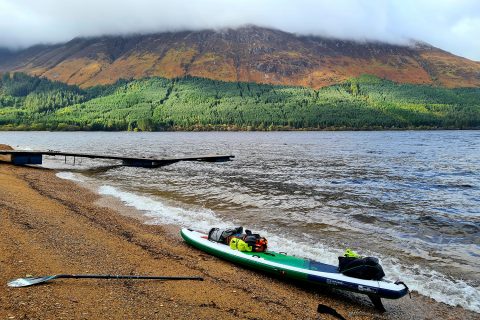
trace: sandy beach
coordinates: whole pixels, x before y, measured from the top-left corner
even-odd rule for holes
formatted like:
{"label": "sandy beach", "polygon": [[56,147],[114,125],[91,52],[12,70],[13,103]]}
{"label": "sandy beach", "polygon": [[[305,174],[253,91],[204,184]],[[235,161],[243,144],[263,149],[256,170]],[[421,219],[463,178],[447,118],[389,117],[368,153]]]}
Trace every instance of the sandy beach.
{"label": "sandy beach", "polygon": [[[186,245],[178,234],[178,229],[172,231],[172,227],[145,225],[139,219],[123,214],[128,209],[118,210],[98,205],[99,195],[72,182],[57,178],[53,170],[31,167],[19,167],[0,163],[0,319],[335,319],[331,316],[317,314],[316,310],[319,303],[329,306],[348,319],[478,319],[478,315],[458,307],[452,307],[415,294],[396,301],[383,301],[388,312],[378,313],[365,296],[292,284],[242,268],[203,253]],[[25,288],[10,288],[6,286],[8,280],[29,275],[47,275],[59,273],[135,274],[177,276],[202,276],[206,281],[79,280],[60,279],[44,285]]]}

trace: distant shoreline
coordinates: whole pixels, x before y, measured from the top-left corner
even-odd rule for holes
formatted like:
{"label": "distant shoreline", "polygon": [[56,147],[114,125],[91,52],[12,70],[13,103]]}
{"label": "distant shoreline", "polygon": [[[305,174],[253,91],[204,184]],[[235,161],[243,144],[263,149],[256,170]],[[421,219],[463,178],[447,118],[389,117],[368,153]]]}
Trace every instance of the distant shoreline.
{"label": "distant shoreline", "polygon": [[375,131],[452,131],[469,131],[480,130],[480,127],[459,128],[425,127],[390,128],[347,128],[343,127],[333,128],[289,128],[257,129],[239,129],[234,127],[224,126],[217,126],[215,127],[206,127],[184,128],[174,128],[162,130],[143,131],[141,130],[82,130],[78,128],[72,128],[65,130],[39,130],[35,128],[21,129],[13,127],[10,128],[0,127],[0,132],[7,132],[11,131],[28,132],[34,131],[43,132],[306,132],[310,131],[313,132],[317,131],[334,132],[346,131],[350,132],[355,131],[364,131],[368,132]]}

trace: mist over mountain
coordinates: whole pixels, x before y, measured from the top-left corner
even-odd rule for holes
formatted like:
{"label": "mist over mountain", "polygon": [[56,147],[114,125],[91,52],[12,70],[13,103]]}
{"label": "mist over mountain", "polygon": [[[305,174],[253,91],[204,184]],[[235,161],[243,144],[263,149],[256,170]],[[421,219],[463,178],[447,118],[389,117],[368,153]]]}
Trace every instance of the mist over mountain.
{"label": "mist over mountain", "polygon": [[18,71],[84,87],[113,83],[121,78],[126,79],[156,76],[174,78],[188,75],[226,81],[240,81],[286,85],[297,85],[318,88],[337,83],[362,74],[368,74],[402,83],[430,84],[448,87],[480,87],[480,63],[459,57],[424,43],[413,42],[404,46],[378,42],[359,42],[314,36],[302,36],[277,30],[253,26],[245,26],[234,29],[170,32],[127,36],[106,36],[74,39],[66,43],[53,45],[38,45],[19,51],[0,50],[0,72]]}
{"label": "mist over mountain", "polygon": [[477,37],[480,26],[480,2],[476,0],[420,0],[335,0],[298,0],[294,1],[282,0],[201,0],[197,1],[185,0],[168,1],[164,0],[136,0],[135,2],[111,0],[43,0],[39,1],[23,0],[0,0],[0,46],[16,49],[29,47],[33,45],[63,43],[77,37],[96,37],[106,35],[124,35],[187,31],[199,31],[207,29],[219,30],[227,28],[236,28],[250,24],[297,34],[330,37],[343,40],[370,41],[378,41],[393,44],[406,44],[409,39],[421,40],[458,55],[480,62],[480,42]]}

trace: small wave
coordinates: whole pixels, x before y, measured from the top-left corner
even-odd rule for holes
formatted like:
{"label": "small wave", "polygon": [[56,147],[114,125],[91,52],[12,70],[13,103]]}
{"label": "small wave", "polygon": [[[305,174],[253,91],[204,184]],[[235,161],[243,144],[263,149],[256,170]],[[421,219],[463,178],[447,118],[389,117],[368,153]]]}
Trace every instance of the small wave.
{"label": "small wave", "polygon": [[471,184],[463,183],[448,183],[446,184],[435,184],[431,186],[431,189],[468,189],[475,188],[475,186]]}
{"label": "small wave", "polygon": [[464,308],[475,312],[480,313],[480,290],[461,279],[454,279],[434,270],[423,267],[417,265],[409,266],[402,265],[397,259],[391,258],[384,258],[382,260],[387,276],[395,276],[409,284],[410,290],[414,290],[437,301],[454,306],[460,306]]}
{"label": "small wave", "polygon": [[23,145],[17,145],[16,144],[15,149],[20,150],[31,151],[36,149],[35,147]]}
{"label": "small wave", "polygon": [[179,225],[185,227],[191,227],[201,231],[208,231],[212,226],[225,227],[231,226],[233,224],[224,222],[215,215],[213,211],[207,209],[193,210],[188,210],[178,207],[169,206],[158,200],[152,199],[152,198],[120,190],[112,186],[104,185],[99,188],[99,194],[112,196],[121,200],[126,205],[134,208],[143,212],[146,217],[150,218],[149,223],[152,224],[168,224]]}
{"label": "small wave", "polygon": [[56,175],[57,177],[65,180],[69,180],[79,182],[84,182],[84,181],[80,176],[75,174],[71,172],[58,172]]}

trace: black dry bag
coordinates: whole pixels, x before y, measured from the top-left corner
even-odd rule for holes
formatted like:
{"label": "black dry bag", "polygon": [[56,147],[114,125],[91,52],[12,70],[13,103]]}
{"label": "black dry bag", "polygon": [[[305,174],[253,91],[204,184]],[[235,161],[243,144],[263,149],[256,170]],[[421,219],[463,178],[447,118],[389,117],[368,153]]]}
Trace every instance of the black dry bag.
{"label": "black dry bag", "polygon": [[240,236],[243,232],[243,227],[236,227],[238,228],[222,229],[217,228],[213,228],[209,231],[208,238],[209,240],[222,243],[227,243],[227,239],[232,236]]}
{"label": "black dry bag", "polygon": [[356,257],[339,257],[339,271],[344,275],[361,279],[370,280],[381,280],[385,275],[383,269],[379,263],[378,259],[374,257],[354,258]]}

